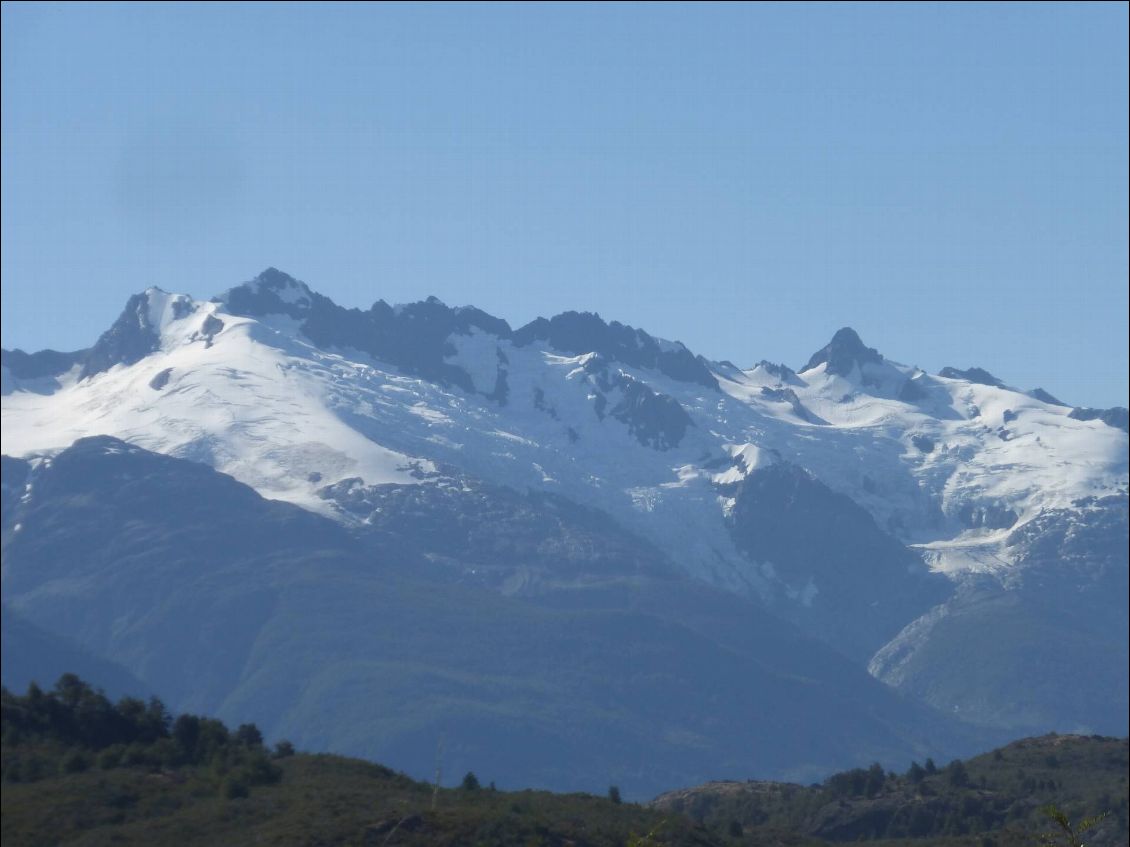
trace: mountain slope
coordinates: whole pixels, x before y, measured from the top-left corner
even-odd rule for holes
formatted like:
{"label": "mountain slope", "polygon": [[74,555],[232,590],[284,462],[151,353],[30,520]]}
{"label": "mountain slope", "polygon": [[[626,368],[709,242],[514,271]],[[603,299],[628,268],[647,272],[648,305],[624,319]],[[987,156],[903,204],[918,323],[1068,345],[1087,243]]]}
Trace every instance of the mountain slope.
{"label": "mountain slope", "polygon": [[65,673],[77,673],[86,679],[93,680],[112,697],[144,694],[147,687],[120,665],[95,656],[75,643],[34,626],[5,605],[0,622],[2,629],[2,685],[12,691],[25,690],[31,682],[56,679]]}
{"label": "mountain slope", "polygon": [[[534,548],[512,552],[504,583],[521,574],[523,591],[503,592],[475,563],[440,557],[445,545],[411,532],[412,543],[376,526],[361,534],[288,504],[263,500],[251,489],[200,464],[151,453],[109,437],[82,440],[47,461],[5,461],[5,479],[22,482],[25,494],[4,516],[4,597],[21,616],[124,666],[176,707],[214,713],[234,722],[255,719],[271,736],[286,736],[309,748],[373,756],[424,778],[430,772],[440,737],[449,767],[490,771],[501,784],[596,790],[613,780],[635,797],[679,783],[687,775],[738,774],[754,759],[763,773],[809,779],[864,756],[890,761],[975,746],[978,737],[900,697],[837,654],[742,598],[690,581],[642,542],[629,546],[623,530],[577,507],[546,506],[537,498],[491,507],[518,520],[538,519],[540,546],[567,558],[576,545],[602,547],[609,557],[590,570],[583,555],[572,572]],[[482,556],[495,545],[481,541],[472,545]]]}
{"label": "mountain slope", "polygon": [[[590,314],[570,312],[517,329],[474,308],[450,308],[436,300],[396,307],[378,301],[368,310],[342,308],[274,268],[206,303],[153,289],[132,299],[120,319],[92,348],[27,370],[4,370],[3,451],[18,456],[50,455],[84,436],[108,434],[153,451],[210,465],[269,497],[296,504],[364,534],[371,524],[410,522],[420,534],[443,531],[474,498],[451,498],[466,487],[580,504],[663,553],[668,565],[705,584],[750,598],[915,696],[981,724],[1033,730],[1088,728],[1125,733],[1126,717],[1091,705],[1111,699],[1106,675],[1072,704],[1054,699],[1017,712],[1006,687],[963,686],[958,672],[967,655],[940,621],[960,621],[968,639],[993,645],[993,668],[1017,667],[1032,644],[1050,676],[1067,674],[1094,652],[1109,653],[1111,640],[1078,625],[1089,616],[1125,633],[1127,611],[1124,563],[1110,557],[1126,536],[1127,438],[1119,411],[1076,410],[1038,391],[1020,392],[978,367],[931,374],[890,361],[845,327],[799,371],[764,362],[746,370],[696,356],[684,346]],[[535,593],[560,564],[542,563],[534,573],[507,565],[490,568],[496,592]],[[998,616],[981,612],[986,589],[1019,609],[1003,638]],[[1052,567],[1066,614],[1048,616],[1040,585]],[[1109,528],[1088,542],[1075,528],[1095,521]],[[413,512],[446,514],[444,526],[409,519]],[[494,535],[504,552],[517,543]],[[446,556],[467,558],[450,544]]]}

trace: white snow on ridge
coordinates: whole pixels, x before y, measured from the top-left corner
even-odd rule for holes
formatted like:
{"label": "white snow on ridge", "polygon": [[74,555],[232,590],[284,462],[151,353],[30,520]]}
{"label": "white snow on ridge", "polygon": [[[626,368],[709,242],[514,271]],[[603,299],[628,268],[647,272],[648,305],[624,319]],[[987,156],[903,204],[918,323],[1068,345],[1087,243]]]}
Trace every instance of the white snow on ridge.
{"label": "white snow on ridge", "polygon": [[[118,366],[78,383],[73,377],[53,396],[19,391],[3,398],[3,453],[13,455],[59,451],[83,436],[109,434],[153,451],[205,462],[256,489],[265,497],[289,501],[315,511],[329,512],[332,508],[315,493],[322,486],[357,476],[369,484],[419,482],[412,470],[433,471],[432,463],[401,454],[371,441],[343,422],[327,403],[326,370],[255,338],[261,328],[256,322],[223,314],[224,328],[210,347],[202,340],[190,341],[207,315],[215,313],[215,304],[200,304],[193,314],[178,321],[168,321],[168,296],[162,292],[150,309],[159,311],[165,331],[161,350],[130,367]],[[168,381],[159,390],[150,386],[156,376],[168,370]]]}
{"label": "white snow on ridge", "polygon": [[147,302],[147,311],[145,316],[148,323],[148,327],[160,334],[175,321],[184,319],[195,307],[191,298],[186,295],[170,294],[159,288],[154,287],[146,290],[145,295]]}
{"label": "white snow on ridge", "polygon": [[[79,383],[72,372],[52,394],[17,390],[3,397],[3,453],[21,455],[56,451],[87,435],[109,434],[154,451],[205,462],[270,496],[332,515],[332,507],[316,494],[323,486],[356,476],[368,485],[423,482],[441,463],[518,490],[546,488],[607,512],[662,547],[686,570],[725,587],[757,590],[768,578],[735,550],[725,523],[735,483],[775,460],[794,462],[868,509],[879,525],[919,548],[934,568],[952,574],[971,569],[1000,575],[1011,566],[1004,543],[1012,516],[1018,526],[1046,509],[1067,507],[1083,497],[1126,489],[1127,437],[1104,423],[1072,420],[1064,407],[1048,405],[1021,392],[925,375],[914,380],[922,396],[914,403],[896,399],[899,387],[918,370],[886,361],[850,378],[826,374],[823,365],[782,382],[766,368],[716,367],[721,391],[608,361],[609,375],[622,374],[676,400],[694,422],[676,447],[662,451],[640,444],[623,423],[608,416],[623,395],[589,372],[594,354],[568,356],[537,342],[520,348],[479,329],[447,339],[454,352],[445,361],[467,372],[475,393],[418,379],[358,352],[319,350],[300,334],[300,322],[282,315],[258,320],[228,315],[223,306],[150,289],[148,318],[161,335],[161,349],[130,367],[118,366]],[[211,315],[225,324],[209,347],[202,335],[202,324]],[[503,373],[506,399],[491,397]],[[308,291],[274,291],[300,300]]]}

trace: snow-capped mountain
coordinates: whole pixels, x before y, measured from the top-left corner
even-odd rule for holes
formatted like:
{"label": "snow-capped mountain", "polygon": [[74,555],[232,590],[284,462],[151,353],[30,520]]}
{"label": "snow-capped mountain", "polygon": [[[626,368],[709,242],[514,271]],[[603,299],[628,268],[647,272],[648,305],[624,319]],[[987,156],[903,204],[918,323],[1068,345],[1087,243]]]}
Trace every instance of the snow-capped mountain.
{"label": "snow-capped mountain", "polygon": [[153,289],[131,299],[122,316],[86,355],[56,354],[58,370],[28,379],[4,364],[4,452],[16,456],[62,449],[80,437],[109,433],[158,452],[206,462],[268,496],[349,519],[326,494],[327,487],[347,479],[360,486],[433,481],[442,465],[509,487],[549,489],[600,507],[664,543],[683,567],[709,581],[762,590],[779,578],[737,551],[727,527],[737,485],[760,468],[781,461],[796,465],[866,508],[881,528],[922,550],[935,570],[1006,573],[1016,561],[1006,542],[1009,534],[1051,509],[1069,509],[1081,499],[1125,493],[1127,481],[1126,433],[1098,419],[1078,420],[1071,408],[1008,388],[978,368],[935,376],[885,359],[844,328],[798,372],[765,362],[748,369],[702,360],[684,347],[590,314],[566,313],[516,330],[473,308],[449,308],[435,300],[394,308],[379,302],[367,312],[343,309],[278,271],[271,270],[207,303]]}
{"label": "snow-capped mountain", "polygon": [[[390,504],[438,499],[480,485],[559,498],[594,509],[663,552],[678,570],[709,586],[752,597],[897,687],[977,722],[997,726],[1098,725],[1110,714],[1062,706],[1053,695],[1013,714],[1014,692],[957,678],[967,644],[950,633],[955,621],[981,646],[986,667],[1008,666],[1017,651],[1057,643],[1064,635],[1054,617],[1029,627],[1053,582],[1067,627],[1090,617],[1106,628],[1071,630],[1074,646],[1056,655],[1069,667],[1090,651],[1116,651],[1122,683],[1112,708],[1125,725],[1127,411],[1073,409],[1040,390],[1013,389],[979,367],[931,374],[886,358],[845,327],[798,370],[764,361],[750,367],[705,360],[682,345],[589,313],[569,312],[517,328],[472,307],[452,308],[434,299],[395,308],[379,300],[369,310],[345,309],[273,268],[207,302],[152,289],[131,298],[120,318],[88,351],[4,352],[3,453],[17,457],[48,457],[86,436],[110,435],[150,451],[209,465],[275,500],[287,501],[358,531],[387,522]],[[1004,607],[1027,610],[1010,633],[998,631]],[[499,587],[516,591],[513,574],[502,574]]]}

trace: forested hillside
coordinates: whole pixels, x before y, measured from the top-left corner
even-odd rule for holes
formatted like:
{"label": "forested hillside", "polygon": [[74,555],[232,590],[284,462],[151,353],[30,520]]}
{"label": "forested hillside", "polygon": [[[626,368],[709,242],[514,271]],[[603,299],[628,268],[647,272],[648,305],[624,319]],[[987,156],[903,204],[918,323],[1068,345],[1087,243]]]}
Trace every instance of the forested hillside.
{"label": "forested hillside", "polygon": [[377,764],[337,756],[300,754],[285,740],[268,746],[254,723],[231,729],[216,719],[186,714],[172,716],[161,701],[124,698],[115,703],[70,673],[47,692],[32,684],[24,696],[2,691],[3,844],[8,845],[107,844],[440,845],[717,845],[808,844],[861,841],[923,845],[977,844],[985,847],[1030,844],[1053,826],[1040,807],[1054,803],[1074,821],[1108,811],[1087,842],[1099,846],[1125,843],[1127,828],[1127,740],[1096,737],[1052,736],[1023,740],[974,759],[938,766],[928,760],[896,775],[876,766],[840,772],[818,785],[754,782],[715,783],[665,794],[647,806],[623,802],[615,785],[604,795],[497,790],[487,776],[444,774],[440,789]]}

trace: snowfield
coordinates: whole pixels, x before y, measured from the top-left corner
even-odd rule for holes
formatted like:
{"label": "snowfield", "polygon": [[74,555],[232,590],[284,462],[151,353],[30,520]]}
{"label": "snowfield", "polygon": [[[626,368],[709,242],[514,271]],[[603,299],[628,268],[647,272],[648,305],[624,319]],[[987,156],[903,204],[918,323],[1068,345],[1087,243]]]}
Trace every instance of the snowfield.
{"label": "snowfield", "polygon": [[[1015,564],[1006,540],[1013,531],[1047,510],[1072,508],[1079,500],[1127,492],[1127,434],[1107,423],[1072,419],[1069,407],[1046,403],[1018,390],[932,375],[884,359],[822,362],[798,373],[764,363],[744,370],[727,363],[706,363],[719,388],[587,352],[562,351],[544,339],[520,344],[477,327],[447,337],[442,361],[468,377],[463,387],[416,375],[348,346],[317,345],[304,334],[299,316],[317,297],[297,281],[274,292],[290,314],[235,315],[229,294],[211,303],[149,289],[139,322],[158,339],[149,355],[82,378],[79,365],[51,380],[18,378],[4,368],[3,453],[15,456],[50,454],[85,436],[109,434],[153,451],[206,463],[271,497],[350,521],[321,491],[327,486],[354,478],[364,485],[425,484],[460,473],[514,488],[551,491],[607,512],[663,549],[687,572],[730,589],[761,591],[773,574],[772,563],[751,562],[737,551],[725,526],[736,484],[758,469],[779,461],[792,462],[867,509],[880,527],[921,552],[932,569],[954,575],[971,571],[1002,576]],[[682,345],[657,340],[663,354],[686,352]],[[799,598],[820,590],[820,585],[792,586]],[[662,433],[645,444],[650,428]]]}

